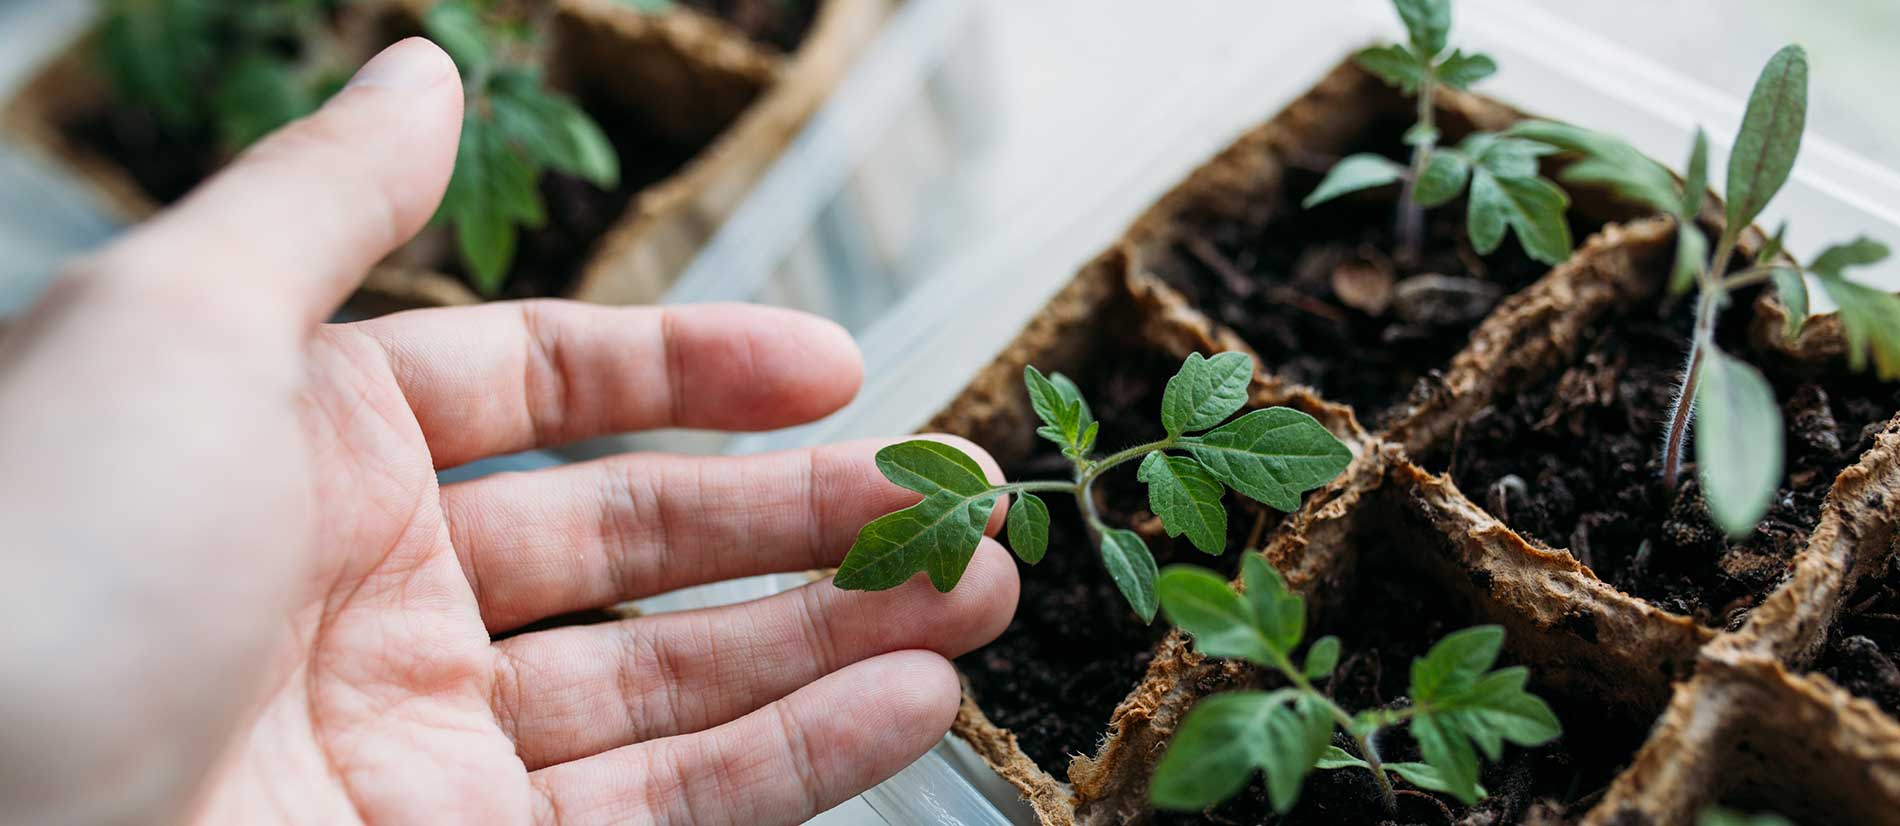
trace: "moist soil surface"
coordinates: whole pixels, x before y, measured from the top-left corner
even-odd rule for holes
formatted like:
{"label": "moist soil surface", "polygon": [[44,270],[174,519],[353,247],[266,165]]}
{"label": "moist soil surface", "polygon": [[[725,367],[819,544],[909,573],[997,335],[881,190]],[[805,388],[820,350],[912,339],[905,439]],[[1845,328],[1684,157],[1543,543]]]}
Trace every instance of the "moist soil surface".
{"label": "moist soil surface", "polygon": [[[1152,264],[1153,271],[1212,318],[1234,330],[1263,357],[1265,371],[1314,387],[1329,399],[1353,405],[1362,423],[1374,426],[1426,376],[1443,368],[1468,341],[1469,333],[1503,297],[1535,281],[1551,268],[1527,257],[1513,234],[1490,257],[1475,254],[1465,233],[1463,198],[1425,212],[1424,240],[1416,263],[1395,262],[1397,186],[1351,195],[1307,210],[1299,203],[1321,181],[1325,159],[1313,159],[1313,169],[1289,167],[1277,197],[1255,197],[1243,215],[1187,213],[1177,223],[1180,234],[1168,255]],[[1405,162],[1400,137],[1408,123],[1390,118],[1367,130],[1364,142],[1348,152],[1374,152]],[[1599,226],[1572,215],[1573,233],[1580,240]]]}
{"label": "moist soil surface", "polygon": [[1814,665],[1814,669],[1849,691],[1872,700],[1890,715],[1900,717],[1900,651],[1900,556],[1889,557],[1887,569],[1881,576],[1872,578],[1847,599],[1844,608]]}
{"label": "moist soil surface", "polygon": [[[1139,682],[1167,625],[1161,619],[1144,626],[1107,575],[1072,496],[1044,494],[1051,518],[1047,555],[1034,567],[1017,562],[1022,585],[1015,618],[997,641],[957,660],[978,705],[995,724],[1014,732],[1024,753],[1052,775],[1063,779],[1071,756],[1096,752],[1113,710]],[[1092,363],[1071,374],[1101,424],[1099,454],[1162,437],[1159,416],[1162,389],[1181,361],[1152,351],[1106,348],[1098,349]],[[1144,536],[1160,565],[1185,561],[1232,573],[1240,558],[1237,552],[1256,532],[1270,530],[1282,514],[1228,492],[1228,552],[1217,559],[1199,552],[1184,539],[1169,540],[1148,508],[1145,487],[1135,478],[1136,462],[1113,469],[1095,484],[1103,519],[1110,525],[1130,527]],[[1002,468],[1010,481],[1071,478],[1074,467],[1051,443],[1040,440],[1034,453]]]}
{"label": "moist soil surface", "polygon": [[[1372,774],[1362,769],[1316,770],[1306,777],[1296,807],[1283,818],[1275,818],[1259,774],[1238,797],[1205,813],[1160,813],[1159,824],[1283,824],[1287,826],[1336,826],[1344,823],[1371,826],[1447,826],[1451,824],[1567,824],[1580,818],[1633,756],[1645,733],[1639,725],[1607,719],[1598,703],[1551,694],[1538,684],[1534,668],[1529,690],[1552,704],[1566,732],[1557,740],[1533,750],[1507,744],[1501,762],[1484,762],[1480,780],[1489,797],[1468,808],[1446,794],[1425,792],[1397,779],[1398,811],[1385,812]],[[1411,663],[1446,634],[1480,623],[1425,574],[1405,565],[1391,549],[1407,547],[1419,538],[1364,530],[1356,540],[1365,554],[1345,596],[1309,633],[1309,641],[1329,633],[1342,638],[1341,662],[1329,680],[1316,683],[1347,711],[1404,707]],[[1415,742],[1401,727],[1384,730],[1377,743],[1383,758],[1389,761],[1421,761]],[[1335,746],[1357,753],[1350,741],[1336,733]],[[1514,664],[1507,647],[1496,667]],[[1278,687],[1278,677],[1267,677],[1264,683]]]}
{"label": "moist soil surface", "polygon": [[[1428,468],[1449,472],[1464,493],[1526,538],[1569,551],[1612,586],[1712,627],[1731,628],[1782,579],[1818,521],[1822,503],[1836,475],[1872,446],[1872,438],[1900,405],[1899,387],[1852,376],[1805,377],[1767,370],[1788,427],[1786,476],[1764,521],[1748,536],[1732,541],[1712,525],[1701,498],[1692,462],[1684,461],[1682,485],[1673,494],[1661,480],[1661,443],[1692,326],[1690,302],[1682,301],[1666,319],[1658,316],[1655,303],[1643,303],[1586,331],[1584,355],[1563,372],[1480,411],[1455,434],[1448,456],[1428,457]],[[1740,326],[1747,313],[1730,311],[1721,337],[1728,352],[1742,352]],[[1732,307],[1748,308],[1749,296],[1739,296]]]}
{"label": "moist soil surface", "polygon": [[[620,219],[637,193],[675,173],[689,162],[699,148],[665,142],[633,111],[590,106],[582,102],[612,140],[622,168],[619,187],[605,191],[579,179],[549,171],[539,185],[549,216],[542,228],[521,230],[515,260],[501,292],[504,299],[563,295],[607,231]],[[164,129],[150,111],[127,105],[90,112],[60,126],[76,147],[121,165],[139,187],[161,205],[173,203],[220,168],[229,159],[208,129],[186,134]],[[432,264],[436,269],[467,281],[466,270],[451,244],[444,244],[445,258]]]}
{"label": "moist soil surface", "polygon": [[683,5],[725,20],[754,41],[770,45],[783,52],[792,52],[800,45],[814,20],[818,0],[678,0]]}

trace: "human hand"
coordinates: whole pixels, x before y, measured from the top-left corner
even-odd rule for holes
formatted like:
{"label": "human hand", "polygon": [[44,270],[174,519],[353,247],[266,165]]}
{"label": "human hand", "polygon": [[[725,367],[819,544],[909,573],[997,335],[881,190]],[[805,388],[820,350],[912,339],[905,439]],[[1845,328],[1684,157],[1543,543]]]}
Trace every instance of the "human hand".
{"label": "human hand", "polygon": [[844,593],[824,582],[745,605],[528,633],[491,643],[491,636],[545,617],[725,578],[836,565],[862,523],[916,499],[877,477],[866,443],[739,459],[638,455],[437,487],[436,468],[604,433],[672,426],[754,430],[804,422],[841,406],[858,388],[857,350],[836,325],[796,313],[740,305],[611,309],[549,300],[413,312],[345,326],[322,323],[369,267],[424,225],[447,182],[459,132],[462,89],[450,60],[423,40],[389,49],[321,112],[265,141],[183,203],[68,271],[0,344],[0,625],[0,820],[38,823],[127,821],[449,823],[783,823],[799,821],[885,778],[933,745],[958,707],[958,682],[946,659],[990,640],[1006,626],[1018,593],[1013,562],[987,539],[954,594],[935,594],[921,578],[894,592]]}

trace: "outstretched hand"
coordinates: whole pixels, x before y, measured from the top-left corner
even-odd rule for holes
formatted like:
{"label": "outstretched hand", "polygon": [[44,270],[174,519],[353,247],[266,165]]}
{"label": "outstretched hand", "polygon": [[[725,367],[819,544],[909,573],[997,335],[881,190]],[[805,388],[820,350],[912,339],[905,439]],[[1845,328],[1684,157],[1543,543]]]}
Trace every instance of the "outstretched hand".
{"label": "outstretched hand", "polygon": [[885,778],[929,748],[952,722],[959,688],[947,659],[992,639],[1008,622],[1018,591],[1012,560],[987,538],[956,592],[938,595],[921,578],[888,593],[841,592],[822,582],[750,604],[490,638],[542,618],[731,577],[835,566],[863,522],[916,500],[878,477],[866,443],[736,459],[641,454],[437,487],[437,468],[601,434],[660,427],[762,429],[810,421],[854,395],[862,372],[854,344],[835,324],[791,312],[739,305],[612,309],[549,300],[412,312],[345,326],[322,323],[369,268],[426,223],[449,178],[463,109],[454,65],[426,40],[391,47],[322,111],[268,139],[181,204],[68,271],[0,346],[0,634],[0,821],[44,823],[108,821],[764,824],[798,822]]}

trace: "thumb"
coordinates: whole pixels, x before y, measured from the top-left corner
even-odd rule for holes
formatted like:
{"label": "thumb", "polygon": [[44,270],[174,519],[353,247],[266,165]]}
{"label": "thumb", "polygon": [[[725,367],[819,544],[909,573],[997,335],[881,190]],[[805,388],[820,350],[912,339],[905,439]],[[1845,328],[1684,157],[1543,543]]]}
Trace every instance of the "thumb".
{"label": "thumb", "polygon": [[249,149],[231,166],[170,209],[104,251],[88,270],[107,278],[131,277],[142,287],[200,303],[213,303],[296,323],[299,329],[327,318],[376,262],[415,235],[431,216],[447,185],[458,145],[463,106],[461,81],[450,57],[426,39],[411,38],[391,46],[363,67],[346,88],[317,112],[286,127]]}

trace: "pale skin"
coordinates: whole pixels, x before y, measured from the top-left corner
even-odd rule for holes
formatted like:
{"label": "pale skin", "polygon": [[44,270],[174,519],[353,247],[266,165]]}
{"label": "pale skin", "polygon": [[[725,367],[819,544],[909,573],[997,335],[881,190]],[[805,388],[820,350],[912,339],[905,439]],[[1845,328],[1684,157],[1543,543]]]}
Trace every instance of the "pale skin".
{"label": "pale skin", "polygon": [[462,90],[451,61],[425,40],[394,45],[321,112],[271,137],[176,207],[72,267],[0,342],[0,654],[0,822],[759,824],[798,822],[884,779],[930,748],[951,724],[960,694],[948,660],[997,636],[1014,610],[1018,580],[1006,552],[986,538],[956,591],[937,595],[921,577],[892,592],[846,593],[825,582],[745,605],[535,632],[492,643],[491,636],[549,616],[725,578],[835,566],[863,522],[916,500],[877,475],[870,442],[735,459],[641,454],[438,487],[435,470],[480,458],[607,433],[676,426],[760,430],[814,419],[846,403],[860,384],[860,356],[840,328],[801,314],[755,307],[606,308],[545,301],[411,312],[343,326],[323,323],[372,264],[423,227],[447,183],[459,130]]}

